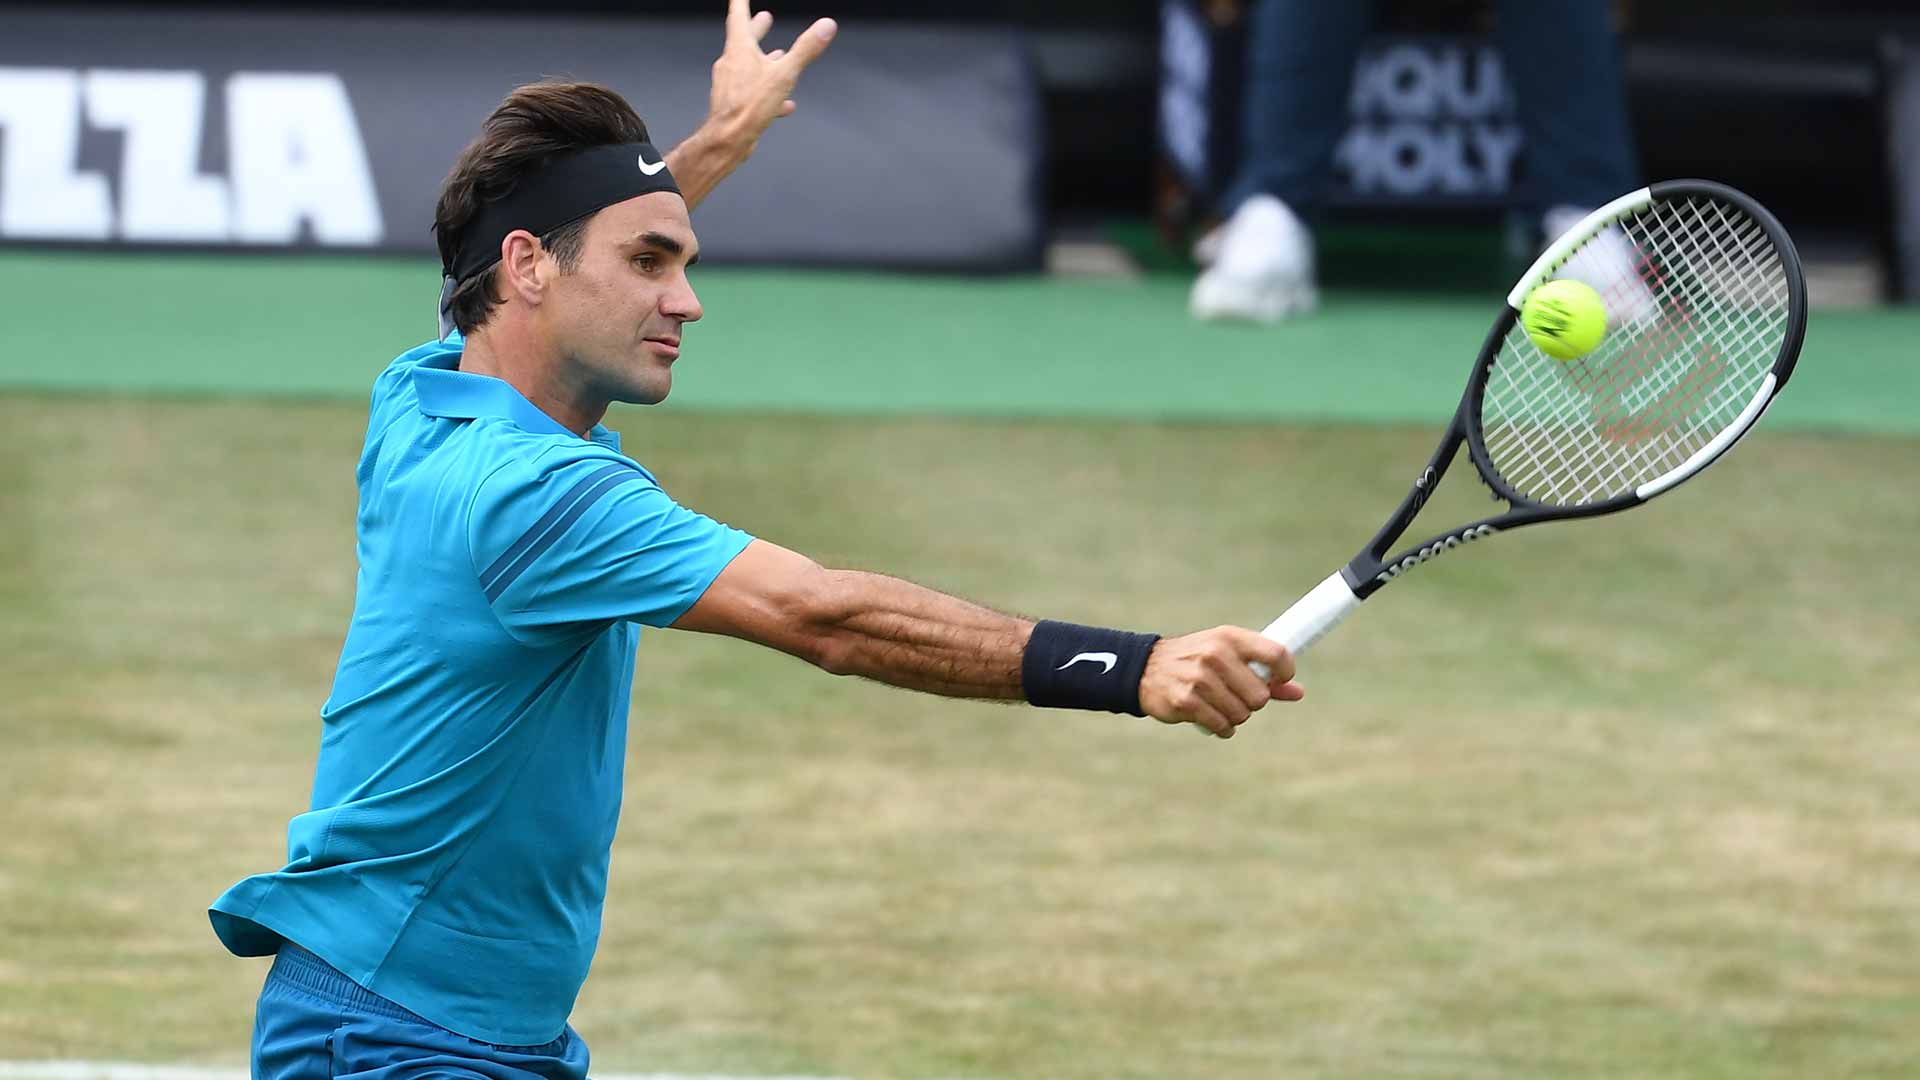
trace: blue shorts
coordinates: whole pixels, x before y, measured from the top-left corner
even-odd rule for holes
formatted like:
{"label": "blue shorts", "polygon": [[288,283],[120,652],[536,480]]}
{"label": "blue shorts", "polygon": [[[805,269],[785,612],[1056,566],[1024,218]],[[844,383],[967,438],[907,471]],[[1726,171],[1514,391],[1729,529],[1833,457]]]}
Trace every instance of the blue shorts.
{"label": "blue shorts", "polygon": [[290,943],[281,948],[258,999],[252,1049],[252,1080],[439,1080],[586,1080],[588,1048],[569,1024],[553,1042],[536,1046],[503,1046],[485,1043],[453,1033],[361,987],[311,953]]}

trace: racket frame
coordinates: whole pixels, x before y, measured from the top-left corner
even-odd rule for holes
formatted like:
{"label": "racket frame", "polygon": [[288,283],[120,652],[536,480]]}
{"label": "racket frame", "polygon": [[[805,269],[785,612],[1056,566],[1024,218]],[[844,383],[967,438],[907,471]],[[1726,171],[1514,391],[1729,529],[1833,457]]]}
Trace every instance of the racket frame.
{"label": "racket frame", "polygon": [[[1297,654],[1323,635],[1373,593],[1444,552],[1499,532],[1538,523],[1599,516],[1638,506],[1708,467],[1750,430],[1791,376],[1804,339],[1807,311],[1803,267],[1789,236],[1774,216],[1749,196],[1717,182],[1690,179],[1659,182],[1611,201],[1568,230],[1542,253],[1509,293],[1474,362],[1465,392],[1439,445],[1403,500],[1371,540],[1339,571],[1327,578],[1262,631]],[[1683,199],[1694,194],[1733,205],[1764,230],[1781,262],[1788,289],[1788,323],[1772,368],[1757,393],[1734,422],[1673,470],[1612,498],[1574,506],[1549,506],[1518,492],[1498,473],[1485,446],[1480,405],[1488,380],[1527,295],[1591,236],[1655,202]],[[1438,487],[1464,442],[1480,480],[1510,509],[1440,533],[1388,555]]]}

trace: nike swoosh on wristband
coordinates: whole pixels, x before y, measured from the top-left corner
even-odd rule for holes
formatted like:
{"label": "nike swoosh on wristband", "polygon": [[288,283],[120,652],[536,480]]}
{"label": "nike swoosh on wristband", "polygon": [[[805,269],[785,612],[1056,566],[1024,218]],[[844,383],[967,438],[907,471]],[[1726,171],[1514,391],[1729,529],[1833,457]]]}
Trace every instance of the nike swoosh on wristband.
{"label": "nike swoosh on wristband", "polygon": [[1056,670],[1063,670],[1083,661],[1101,662],[1104,666],[1102,674],[1109,673],[1117,662],[1117,654],[1110,652],[1087,652],[1078,654],[1065,663],[1059,666]]}
{"label": "nike swoosh on wristband", "polygon": [[639,169],[644,175],[651,176],[660,172],[666,165],[664,158],[660,161],[649,165],[644,158],[644,154],[637,155],[637,164]]}

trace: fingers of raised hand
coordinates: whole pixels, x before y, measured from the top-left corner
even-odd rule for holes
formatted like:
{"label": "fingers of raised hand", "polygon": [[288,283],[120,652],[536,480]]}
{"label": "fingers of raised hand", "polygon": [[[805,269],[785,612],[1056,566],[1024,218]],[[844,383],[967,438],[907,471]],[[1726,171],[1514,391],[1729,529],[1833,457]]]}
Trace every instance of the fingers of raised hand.
{"label": "fingers of raised hand", "polygon": [[750,0],[729,0],[725,22],[726,36],[730,43],[736,38],[751,33],[752,14],[750,10]]}
{"label": "fingers of raised hand", "polygon": [[837,34],[837,24],[832,18],[820,18],[795,40],[783,60],[797,71],[803,70],[824,53]]}

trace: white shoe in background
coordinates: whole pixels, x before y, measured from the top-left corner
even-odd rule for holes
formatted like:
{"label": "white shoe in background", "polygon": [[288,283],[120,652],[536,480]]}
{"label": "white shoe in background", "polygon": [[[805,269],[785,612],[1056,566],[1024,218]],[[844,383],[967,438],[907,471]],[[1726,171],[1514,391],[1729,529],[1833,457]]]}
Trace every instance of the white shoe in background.
{"label": "white shoe in background", "polygon": [[1198,319],[1244,319],[1268,323],[1311,310],[1317,305],[1312,234],[1283,201],[1270,195],[1256,195],[1244,201],[1218,233],[1217,246],[1210,243],[1213,236],[1203,237],[1194,254],[1200,259],[1202,246],[1210,248],[1211,264],[1196,280],[1190,295],[1190,312]]}
{"label": "white shoe in background", "polygon": [[1191,250],[1191,256],[1196,265],[1204,269],[1213,265],[1217,261],[1227,225],[1223,221],[1203,233],[1194,243]]}
{"label": "white shoe in background", "polygon": [[1576,225],[1596,208],[1565,205],[1557,205],[1544,212],[1541,219],[1542,231],[1542,247],[1549,246],[1567,231]]}

